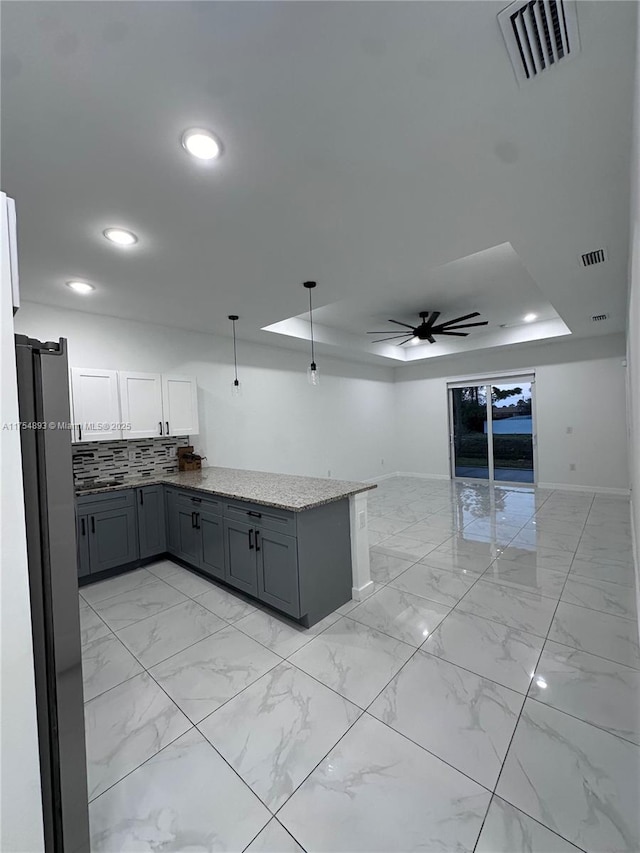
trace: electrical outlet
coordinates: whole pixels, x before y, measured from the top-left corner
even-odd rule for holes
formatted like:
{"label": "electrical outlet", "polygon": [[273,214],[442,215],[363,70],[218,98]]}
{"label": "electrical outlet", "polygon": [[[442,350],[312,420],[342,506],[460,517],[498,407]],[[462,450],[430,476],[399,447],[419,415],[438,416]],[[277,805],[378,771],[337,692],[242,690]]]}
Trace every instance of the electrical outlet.
{"label": "electrical outlet", "polygon": [[166,449],[166,454],[167,458],[172,458],[175,453],[174,448],[167,446]]}
{"label": "electrical outlet", "polygon": [[366,526],[366,513],[363,509],[359,513],[359,528],[363,530]]}
{"label": "electrical outlet", "polygon": [[382,458],[381,461],[381,467],[385,466],[384,465],[384,458]]}
{"label": "electrical outlet", "polygon": [[566,434],[568,435],[573,434],[573,428],[572,426],[568,426],[567,428],[566,426]]}
{"label": "electrical outlet", "polygon": [[327,476],[329,479],[331,476],[331,469],[328,469]]}
{"label": "electrical outlet", "polygon": [[569,470],[572,471],[576,471],[576,464],[574,463],[570,463],[569,466]]}
{"label": "electrical outlet", "polygon": [[129,449],[128,454],[128,460],[131,462],[135,461],[135,450],[131,449]]}

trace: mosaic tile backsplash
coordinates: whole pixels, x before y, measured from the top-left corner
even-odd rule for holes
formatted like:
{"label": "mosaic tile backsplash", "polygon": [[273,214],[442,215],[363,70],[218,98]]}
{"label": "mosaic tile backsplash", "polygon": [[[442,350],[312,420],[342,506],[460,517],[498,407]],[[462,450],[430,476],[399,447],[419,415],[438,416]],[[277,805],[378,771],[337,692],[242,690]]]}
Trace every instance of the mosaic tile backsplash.
{"label": "mosaic tile backsplash", "polygon": [[[189,436],[182,437],[138,439],[134,440],[119,440],[108,442],[89,442],[72,446],[74,485],[79,486],[91,479],[121,477],[125,483],[129,479],[178,472],[176,449],[189,444]],[[133,451],[134,459],[129,458]]]}

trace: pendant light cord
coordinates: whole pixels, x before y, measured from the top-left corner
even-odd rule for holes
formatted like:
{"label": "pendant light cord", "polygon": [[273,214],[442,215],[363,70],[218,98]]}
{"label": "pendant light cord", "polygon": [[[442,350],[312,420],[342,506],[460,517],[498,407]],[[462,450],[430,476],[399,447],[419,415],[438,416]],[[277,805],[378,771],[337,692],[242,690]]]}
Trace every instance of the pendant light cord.
{"label": "pendant light cord", "polygon": [[311,340],[311,348],[312,364],[315,368],[314,338],[312,305],[312,300],[311,289],[309,289],[310,322]]}
{"label": "pendant light cord", "polygon": [[234,358],[234,366],[235,380],[235,384],[238,384],[237,369],[237,360],[236,337],[236,322],[237,321],[233,320],[233,336]]}

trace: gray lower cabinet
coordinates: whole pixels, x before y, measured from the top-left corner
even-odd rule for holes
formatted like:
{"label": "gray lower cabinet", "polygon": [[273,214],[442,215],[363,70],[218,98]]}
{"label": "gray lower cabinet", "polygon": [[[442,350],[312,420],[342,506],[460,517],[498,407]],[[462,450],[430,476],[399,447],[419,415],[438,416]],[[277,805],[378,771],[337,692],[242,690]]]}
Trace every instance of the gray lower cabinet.
{"label": "gray lower cabinet", "polygon": [[135,562],[139,557],[138,531],[137,518],[133,490],[117,492],[82,497],[77,500],[79,575],[95,574]]}
{"label": "gray lower cabinet", "polygon": [[207,509],[198,510],[197,524],[201,532],[201,555],[200,568],[208,574],[221,580],[225,580],[224,538],[223,531],[223,521],[220,515]]}
{"label": "gray lower cabinet", "polygon": [[254,525],[244,522],[224,518],[224,527],[225,578],[228,583],[249,594],[256,596],[258,591],[255,537],[256,530]]}
{"label": "gray lower cabinet", "polygon": [[78,576],[82,577],[90,574],[91,569],[90,567],[88,514],[77,515],[76,522],[77,528]]}
{"label": "gray lower cabinet", "polygon": [[77,499],[78,544],[78,572],[81,577],[130,564],[166,551],[190,566],[299,620],[308,628],[351,599],[351,554],[348,498],[297,513],[175,487],[146,486]]}
{"label": "gray lower cabinet", "polygon": [[150,485],[135,489],[138,519],[139,553],[140,558],[152,557],[163,553],[167,550],[166,535],[165,508],[163,489],[162,485]]}
{"label": "gray lower cabinet", "polygon": [[257,532],[256,546],[257,550],[257,568],[258,598],[263,601],[294,617],[300,616],[299,586],[299,573],[296,538],[262,528]]}

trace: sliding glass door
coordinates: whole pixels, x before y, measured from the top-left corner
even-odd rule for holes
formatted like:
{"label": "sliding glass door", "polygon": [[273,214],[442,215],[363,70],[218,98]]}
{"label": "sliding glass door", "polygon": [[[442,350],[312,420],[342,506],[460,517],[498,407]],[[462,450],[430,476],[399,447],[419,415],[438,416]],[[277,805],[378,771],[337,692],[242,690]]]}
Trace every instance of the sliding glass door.
{"label": "sliding glass door", "polygon": [[524,376],[515,378],[452,385],[449,389],[450,401],[450,440],[452,476],[493,481],[527,483],[535,483],[534,458],[535,437],[533,417],[534,376]]}

